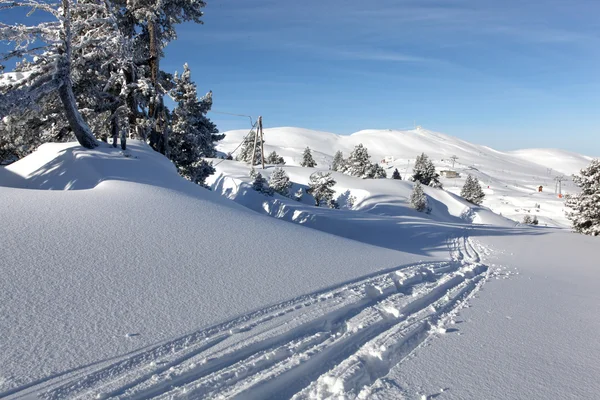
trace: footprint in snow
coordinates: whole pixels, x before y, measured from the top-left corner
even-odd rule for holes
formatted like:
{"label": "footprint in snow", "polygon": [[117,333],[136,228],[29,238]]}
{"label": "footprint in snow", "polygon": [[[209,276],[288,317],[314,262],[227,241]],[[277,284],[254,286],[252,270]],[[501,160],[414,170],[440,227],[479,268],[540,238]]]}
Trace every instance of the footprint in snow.
{"label": "footprint in snow", "polygon": [[124,337],[129,338],[136,337],[142,335],[139,333],[128,333],[124,335],[126,336]]}

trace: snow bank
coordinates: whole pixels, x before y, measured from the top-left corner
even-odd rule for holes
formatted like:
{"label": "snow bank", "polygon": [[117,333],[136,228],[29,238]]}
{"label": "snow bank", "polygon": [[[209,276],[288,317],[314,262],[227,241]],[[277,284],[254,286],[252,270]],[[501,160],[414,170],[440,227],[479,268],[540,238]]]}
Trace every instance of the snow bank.
{"label": "snow bank", "polygon": [[45,145],[39,151],[3,170],[0,176],[0,236],[4,239],[0,248],[0,304],[2,348],[0,355],[0,397],[18,387],[22,388],[38,380],[58,377],[64,371],[108,359],[213,324],[258,308],[383,269],[430,258],[423,254],[410,254],[364,244],[319,232],[259,215],[218,195],[179,178],[170,162],[143,144],[136,141],[129,143],[130,157],[124,157],[121,151],[107,146],[91,151],[72,144]]}

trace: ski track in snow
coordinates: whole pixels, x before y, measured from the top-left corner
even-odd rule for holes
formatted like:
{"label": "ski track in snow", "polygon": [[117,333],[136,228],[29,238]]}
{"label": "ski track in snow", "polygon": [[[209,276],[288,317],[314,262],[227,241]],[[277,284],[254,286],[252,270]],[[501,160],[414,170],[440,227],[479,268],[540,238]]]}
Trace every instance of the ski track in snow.
{"label": "ski track in snow", "polygon": [[47,378],[40,382],[13,390],[9,393],[0,393],[0,397],[21,398],[36,394],[45,399],[84,398],[170,399],[225,398],[262,399],[270,398],[317,399],[343,395],[347,398],[367,398],[371,386],[428,339],[446,331],[444,327],[488,279],[488,267],[482,264],[480,253],[488,252],[467,236],[448,239],[451,261],[403,266],[259,310],[224,323],[112,360]]}

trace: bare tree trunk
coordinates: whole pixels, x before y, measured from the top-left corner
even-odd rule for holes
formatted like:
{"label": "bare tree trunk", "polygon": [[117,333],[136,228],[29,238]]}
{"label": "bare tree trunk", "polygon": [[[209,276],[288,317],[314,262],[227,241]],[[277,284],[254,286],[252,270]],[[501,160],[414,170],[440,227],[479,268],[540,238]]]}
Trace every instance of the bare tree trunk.
{"label": "bare tree trunk", "polygon": [[63,11],[64,15],[63,29],[61,33],[63,36],[64,52],[58,63],[58,70],[56,75],[60,82],[58,90],[59,97],[63,105],[68,122],[73,132],[81,146],[91,149],[97,147],[98,143],[90,129],[78,110],[72,88],[71,71],[71,25],[70,0],[62,0]]}

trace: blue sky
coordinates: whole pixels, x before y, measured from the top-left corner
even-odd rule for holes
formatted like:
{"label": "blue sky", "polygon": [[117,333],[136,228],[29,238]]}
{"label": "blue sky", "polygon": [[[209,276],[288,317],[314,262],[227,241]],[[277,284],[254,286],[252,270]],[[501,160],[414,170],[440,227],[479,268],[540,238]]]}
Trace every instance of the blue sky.
{"label": "blue sky", "polygon": [[[307,0],[208,0],[203,25],[186,24],[180,27],[178,40],[168,46],[162,68],[181,71],[183,62],[188,62],[200,91],[214,90],[214,110],[264,116],[265,126],[296,126],[345,134],[368,128],[409,128],[415,121],[424,127],[504,150],[531,147],[554,147],[600,156],[600,3],[596,0]],[[210,114],[221,130],[247,127],[249,121],[239,118]]]}

